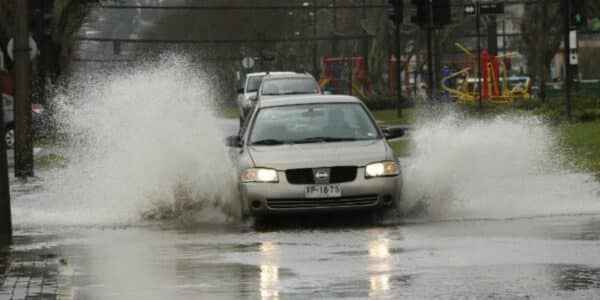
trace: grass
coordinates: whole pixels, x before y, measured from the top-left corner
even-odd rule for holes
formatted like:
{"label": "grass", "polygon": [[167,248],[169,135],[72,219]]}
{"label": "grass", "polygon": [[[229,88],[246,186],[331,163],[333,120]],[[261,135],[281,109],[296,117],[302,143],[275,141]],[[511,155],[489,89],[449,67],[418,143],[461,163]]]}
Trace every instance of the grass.
{"label": "grass", "polygon": [[578,160],[577,165],[587,171],[593,172],[600,180],[600,121],[595,121],[593,122],[586,122],[560,125],[557,130],[563,146],[568,153],[572,153]]}
{"label": "grass", "polygon": [[410,140],[407,138],[403,139],[401,139],[393,141],[390,141],[389,143],[397,157],[405,157],[409,156],[409,146]]}
{"label": "grass", "polygon": [[236,106],[231,105],[228,105],[224,106],[220,106],[217,110],[216,112],[218,116],[225,118],[239,118],[239,112]]}
{"label": "grass", "polygon": [[402,114],[400,118],[397,117],[395,109],[376,110],[372,111],[374,116],[377,121],[387,125],[406,125],[411,124],[414,119],[415,108],[406,108],[402,110]]}
{"label": "grass", "polygon": [[68,163],[68,159],[60,155],[52,153],[49,154],[45,155],[44,155],[37,158],[35,162],[35,165],[40,168],[65,168]]}
{"label": "grass", "polygon": [[[375,110],[372,112],[377,122],[380,122],[385,125],[409,125],[413,122],[415,113],[415,108],[406,108],[402,110],[402,114],[400,118],[397,117],[396,109]],[[410,137],[391,141],[389,143],[397,157],[405,157],[409,156],[409,149]]]}

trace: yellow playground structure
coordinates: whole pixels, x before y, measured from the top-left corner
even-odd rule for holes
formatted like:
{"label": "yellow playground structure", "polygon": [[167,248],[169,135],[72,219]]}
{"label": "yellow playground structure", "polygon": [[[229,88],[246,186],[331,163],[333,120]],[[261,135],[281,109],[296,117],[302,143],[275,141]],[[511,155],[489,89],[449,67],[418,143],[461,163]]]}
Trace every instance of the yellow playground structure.
{"label": "yellow playground structure", "polygon": [[[489,54],[486,50],[482,51],[480,58],[482,67],[480,79],[477,78],[477,72],[472,72],[477,66],[477,56],[472,53],[458,42],[454,44],[469,57],[471,66],[464,68],[445,77],[441,80],[441,86],[457,103],[466,103],[478,101],[480,91],[482,94],[482,100],[494,104],[512,104],[516,99],[520,99],[528,101],[532,101],[531,88],[531,78],[526,76],[508,76],[508,70],[503,58],[518,57],[519,53],[508,53],[502,56],[496,56]],[[455,82],[454,87],[449,86],[450,82]],[[479,83],[481,83],[481,89],[479,89]]]}

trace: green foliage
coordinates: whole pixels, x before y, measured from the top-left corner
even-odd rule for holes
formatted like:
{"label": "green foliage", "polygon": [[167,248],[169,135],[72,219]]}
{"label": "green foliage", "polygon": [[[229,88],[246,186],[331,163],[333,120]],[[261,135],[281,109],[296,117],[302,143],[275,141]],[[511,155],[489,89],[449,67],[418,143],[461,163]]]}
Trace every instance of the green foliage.
{"label": "green foliage", "polygon": [[594,172],[599,179],[600,177],[600,120],[593,122],[578,123],[572,124],[566,124],[558,127],[558,133],[564,148],[571,154],[578,158],[578,166],[587,171]]}
{"label": "green foliage", "polygon": [[[572,108],[573,121],[578,122],[584,122],[600,120],[600,98],[587,96],[579,94],[573,95]],[[554,98],[546,100],[544,103],[537,102],[532,104],[527,108],[532,110],[537,114],[543,116],[553,123],[559,123],[565,120],[565,115],[566,117],[564,98],[560,97],[561,98]]]}
{"label": "green foliage", "polygon": [[66,167],[68,163],[68,159],[60,155],[52,153],[46,155],[44,155],[36,159],[36,166],[40,167],[41,168],[54,168],[58,167],[62,168]]}
{"label": "green foliage", "polygon": [[389,143],[393,150],[397,157],[405,157],[409,156],[410,152],[409,149],[410,141],[407,139],[399,139],[401,140],[396,140]]}
{"label": "green foliage", "polygon": [[412,123],[414,119],[415,112],[415,108],[410,107],[402,109],[402,114],[400,118],[397,117],[396,109],[377,110],[373,110],[372,112],[374,116],[377,121],[387,125],[407,125]]}
{"label": "green foliage", "polygon": [[[375,110],[394,109],[396,108],[397,98],[395,94],[381,94],[379,95],[371,95],[366,97],[362,99],[366,106],[371,110]],[[402,108],[409,107],[414,107],[414,102],[410,101],[405,97],[403,97],[401,103]]]}
{"label": "green foliage", "polygon": [[216,112],[217,116],[225,118],[239,118],[239,111],[236,106],[228,105],[224,105],[226,106],[221,106],[217,108]]}

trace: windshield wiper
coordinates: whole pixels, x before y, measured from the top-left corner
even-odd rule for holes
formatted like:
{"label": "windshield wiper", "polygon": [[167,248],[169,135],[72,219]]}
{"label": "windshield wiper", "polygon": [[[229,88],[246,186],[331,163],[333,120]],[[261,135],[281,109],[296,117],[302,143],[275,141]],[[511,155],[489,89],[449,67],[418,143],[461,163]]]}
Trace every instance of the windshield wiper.
{"label": "windshield wiper", "polygon": [[280,140],[274,139],[262,139],[264,140],[255,141],[250,144],[253,145],[278,145],[285,144],[285,142]]}
{"label": "windshield wiper", "polygon": [[292,92],[287,92],[279,93],[279,95],[298,95],[309,94],[313,94],[312,92],[304,91],[290,91]]}
{"label": "windshield wiper", "polygon": [[318,136],[316,137],[311,137],[298,140],[294,140],[293,143],[310,143],[329,142],[350,141],[354,141],[358,139],[352,138],[331,137],[324,137]]}

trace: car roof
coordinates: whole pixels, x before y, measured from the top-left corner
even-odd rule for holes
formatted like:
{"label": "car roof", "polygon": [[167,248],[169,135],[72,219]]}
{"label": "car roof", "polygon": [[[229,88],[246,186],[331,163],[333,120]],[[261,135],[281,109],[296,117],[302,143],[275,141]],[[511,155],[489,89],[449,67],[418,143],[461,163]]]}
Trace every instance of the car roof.
{"label": "car roof", "polygon": [[295,72],[287,71],[277,71],[275,72],[260,72],[248,73],[247,72],[246,77],[258,76],[273,75],[291,75],[296,74]]}
{"label": "car roof", "polygon": [[330,95],[312,94],[310,95],[293,95],[273,96],[262,100],[258,102],[259,107],[272,107],[290,105],[312,104],[319,103],[362,103],[361,100],[355,97],[347,95]]}
{"label": "car roof", "polygon": [[271,79],[292,78],[309,78],[314,80],[314,78],[311,74],[305,73],[296,73],[280,72],[278,73],[269,73],[263,78],[263,82],[264,81]]}

